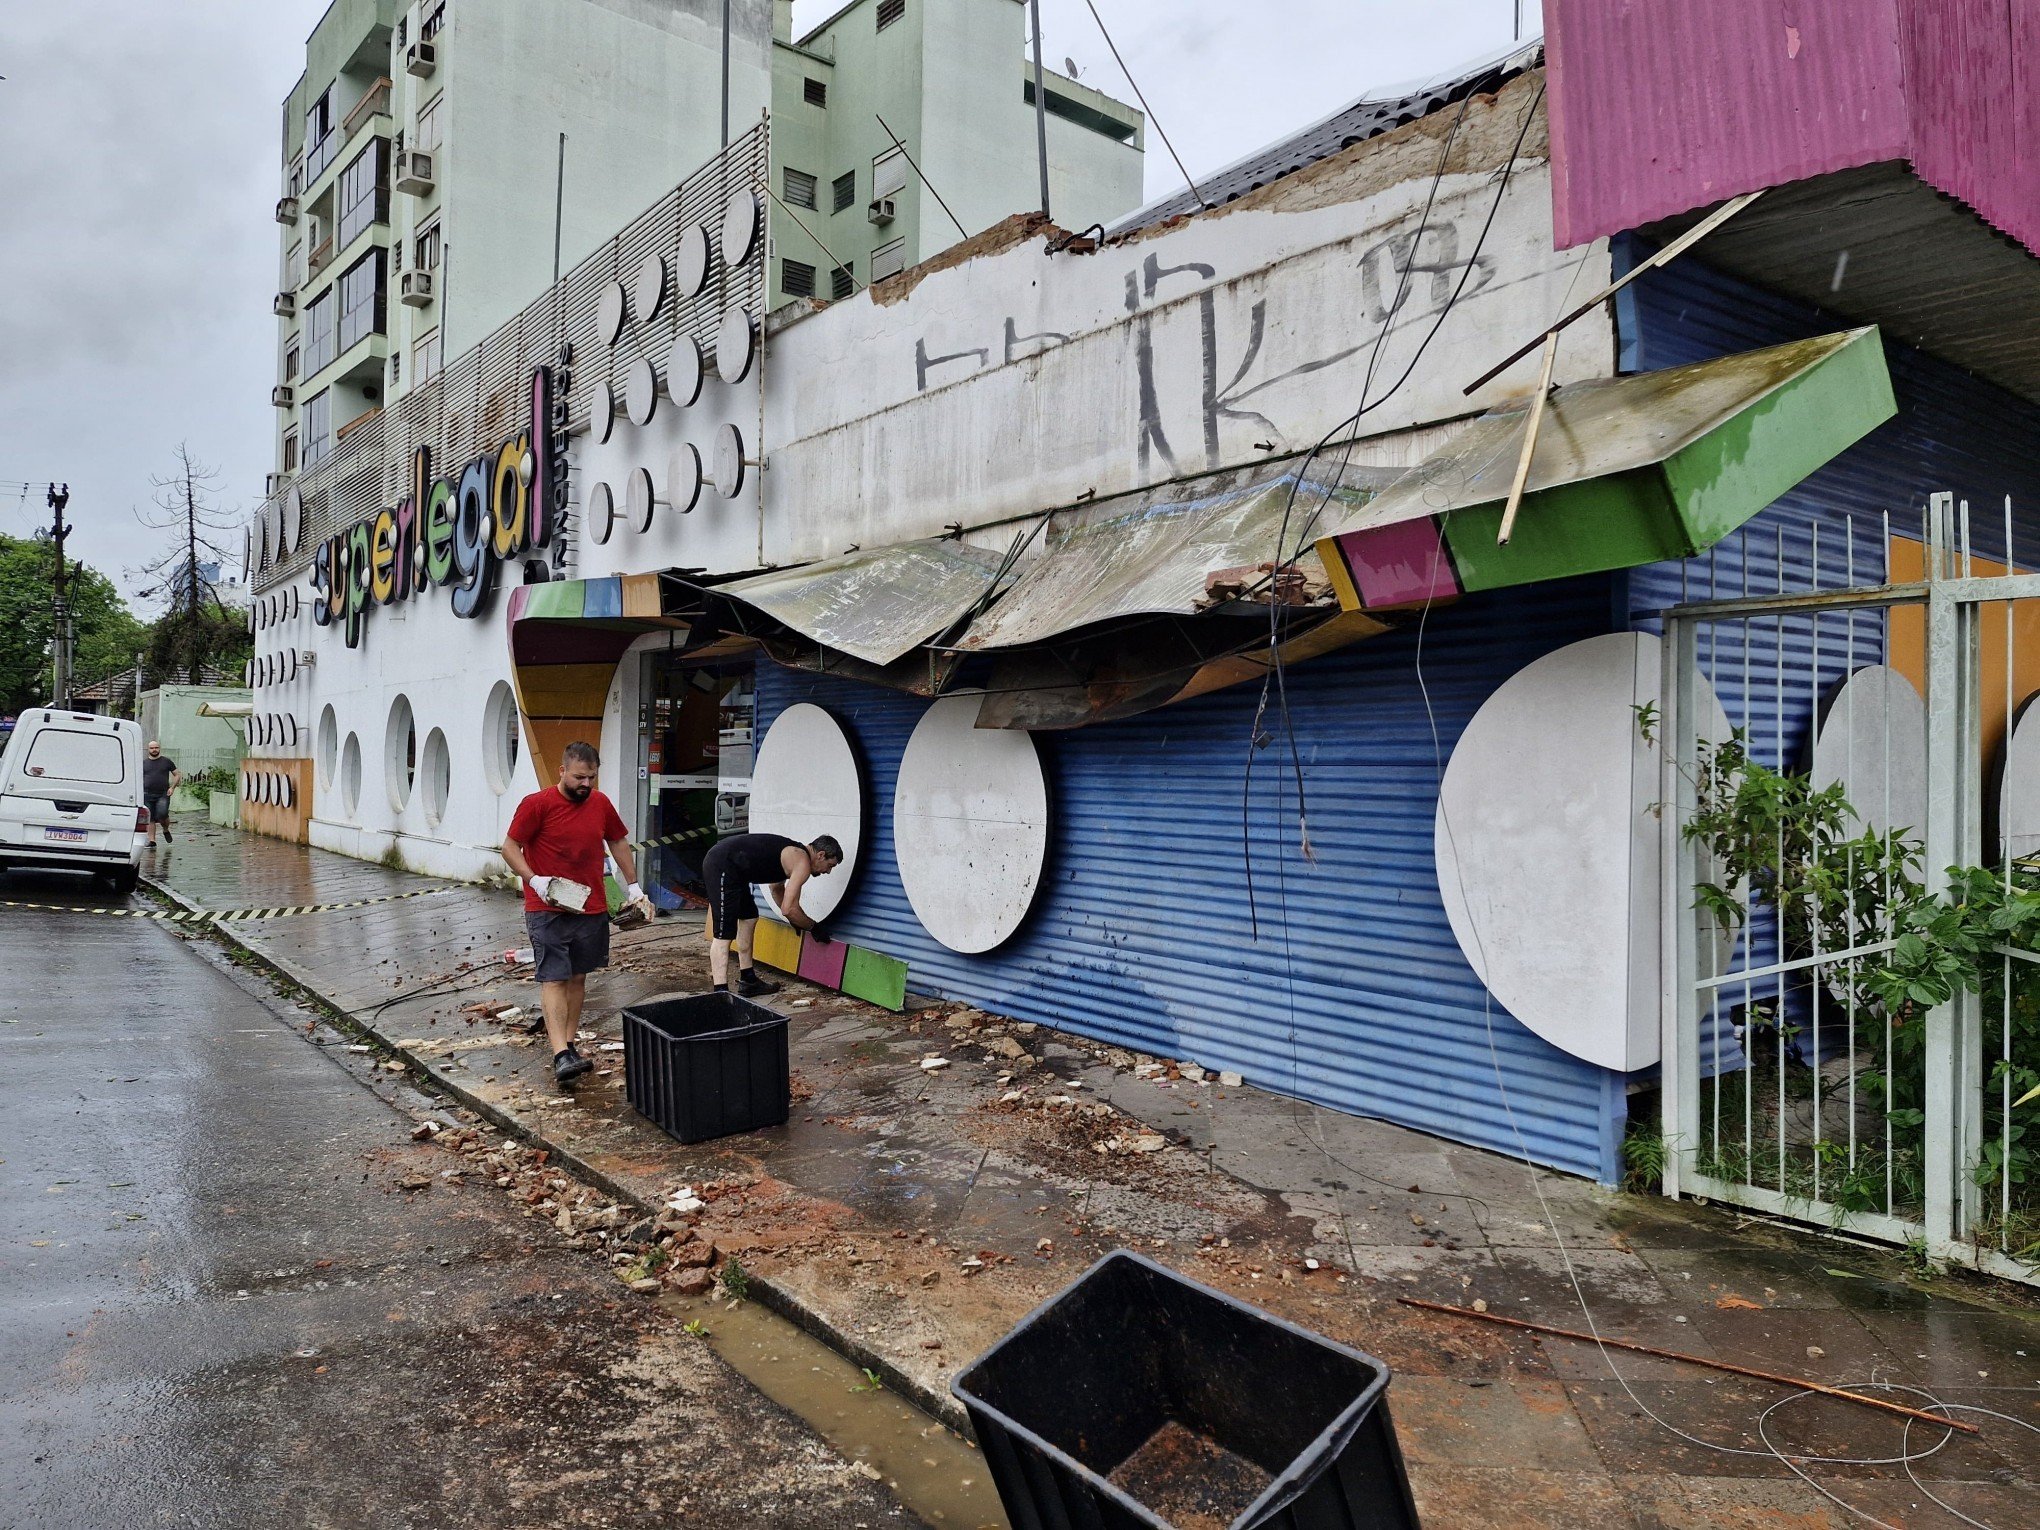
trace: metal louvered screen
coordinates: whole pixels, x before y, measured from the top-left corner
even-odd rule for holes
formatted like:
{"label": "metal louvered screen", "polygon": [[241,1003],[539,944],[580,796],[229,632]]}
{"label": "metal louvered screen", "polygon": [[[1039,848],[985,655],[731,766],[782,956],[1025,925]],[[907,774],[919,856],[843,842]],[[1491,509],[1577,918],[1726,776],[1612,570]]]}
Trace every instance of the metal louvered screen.
{"label": "metal louvered screen", "polygon": [[[294,480],[305,506],[303,532],[287,556],[269,558],[253,576],[256,590],[265,591],[301,576],[320,544],[403,494],[415,447],[428,444],[441,465],[460,464],[515,432],[523,418],[530,373],[571,347],[574,381],[567,398],[571,428],[586,426],[588,389],[597,382],[620,388],[625,367],[640,356],[650,361],[662,380],[673,340],[683,329],[710,352],[723,310],[739,304],[762,323],[766,296],[766,262],[755,258],[733,272],[716,259],[700,294],[680,299],[673,281],[682,230],[700,224],[717,248],[723,208],[731,193],[748,185],[765,198],[769,172],[769,125],[762,121],[615,234],[486,339],[394,404],[354,425],[322,464]],[[603,289],[613,280],[629,286],[640,264],[652,253],[665,258],[670,295],[649,323],[632,316],[614,347],[596,344],[597,310]],[[278,514],[288,486],[261,506],[257,516]]]}

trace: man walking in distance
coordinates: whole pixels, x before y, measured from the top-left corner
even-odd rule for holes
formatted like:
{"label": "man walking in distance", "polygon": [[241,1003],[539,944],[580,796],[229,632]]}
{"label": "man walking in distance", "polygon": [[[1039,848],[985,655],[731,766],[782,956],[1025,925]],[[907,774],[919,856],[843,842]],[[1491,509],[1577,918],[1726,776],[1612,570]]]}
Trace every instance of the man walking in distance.
{"label": "man walking in distance", "polygon": [[563,1086],[594,1067],[575,1047],[585,993],[586,974],[608,965],[609,929],[603,859],[605,846],[626,885],[628,901],[650,915],[650,904],[639,883],[626,829],[609,798],[597,789],[599,753],[592,745],[577,742],[566,745],[557,786],[528,795],[517,807],[501,852],[524,886],[525,921],[532,945],[545,1029],[553,1052],[555,1081]]}
{"label": "man walking in distance", "polygon": [[748,998],[777,991],[778,986],[757,976],[753,962],[753,943],[759,910],[750,890],[753,883],[768,885],[775,904],[793,927],[814,932],[825,941],[814,919],[800,906],[800,890],[812,876],[826,875],[843,862],[839,841],[825,834],[806,846],[784,835],[754,832],[721,840],[709,850],[702,867],[710,905],[711,933],[710,960],[714,989],[728,992],[727,965],[732,939],[736,946],[739,970],[736,992]]}
{"label": "man walking in distance", "polygon": [[143,787],[144,803],[149,815],[147,844],[152,849],[156,844],[159,824],[165,842],[175,842],[169,827],[170,796],[181,781],[181,773],[172,759],[163,755],[159,741],[151,740],[146,745],[146,757],[143,764]]}

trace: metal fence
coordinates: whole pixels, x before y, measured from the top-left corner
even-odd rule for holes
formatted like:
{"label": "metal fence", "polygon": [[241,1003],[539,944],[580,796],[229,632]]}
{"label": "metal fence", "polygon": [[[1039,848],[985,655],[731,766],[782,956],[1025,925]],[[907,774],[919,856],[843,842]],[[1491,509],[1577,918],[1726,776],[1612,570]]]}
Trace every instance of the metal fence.
{"label": "metal fence", "polygon": [[1745,536],[1726,569],[1706,569],[1707,596],[1665,612],[1663,715],[1640,714],[1639,726],[1661,745],[1664,1189],[1829,1225],[2028,1282],[2040,1282],[2039,1100],[2020,1102],[2040,1080],[2040,708],[2022,732],[2022,701],[2040,687],[2040,574],[2021,574],[2012,505],[1983,518],[1939,494],[1920,523],[1845,524],[1844,581],[1824,589],[1817,546],[1811,587],[1789,588],[1781,542],[1770,589],[1763,546]]}
{"label": "metal fence", "polygon": [[303,505],[302,527],[286,555],[275,553],[287,487],[261,506],[251,536],[251,578],[261,592],[301,575],[320,543],[403,496],[414,448],[428,444],[441,464],[460,464],[514,434],[524,413],[532,371],[570,351],[574,386],[567,394],[570,428],[585,427],[591,385],[605,381],[620,389],[626,367],[642,355],[662,381],[672,342],[683,330],[710,352],[722,311],[741,305],[762,325],[767,261],[756,259],[733,271],[718,261],[699,295],[680,299],[671,289],[652,322],[627,324],[614,346],[595,344],[601,291],[614,279],[627,287],[644,256],[657,250],[674,266],[683,229],[701,224],[714,236],[728,195],[748,184],[763,200],[768,183],[769,127],[763,120],[587,256],[511,320],[395,403],[353,424],[327,459],[294,481]]}

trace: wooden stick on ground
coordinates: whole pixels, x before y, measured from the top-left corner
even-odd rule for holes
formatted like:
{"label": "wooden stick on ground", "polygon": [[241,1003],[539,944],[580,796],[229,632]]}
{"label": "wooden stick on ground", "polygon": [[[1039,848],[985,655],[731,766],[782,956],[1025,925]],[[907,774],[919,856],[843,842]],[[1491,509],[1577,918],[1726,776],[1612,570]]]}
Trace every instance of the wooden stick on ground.
{"label": "wooden stick on ground", "polygon": [[1826,1384],[1617,1339],[1449,1305],[1411,1297],[1399,1297],[1400,1303],[1414,1308],[1503,1325],[1517,1329],[1700,1366],[1852,1401],[1869,1407],[1973,1435],[1980,1433],[1976,1426],[1938,1414]]}

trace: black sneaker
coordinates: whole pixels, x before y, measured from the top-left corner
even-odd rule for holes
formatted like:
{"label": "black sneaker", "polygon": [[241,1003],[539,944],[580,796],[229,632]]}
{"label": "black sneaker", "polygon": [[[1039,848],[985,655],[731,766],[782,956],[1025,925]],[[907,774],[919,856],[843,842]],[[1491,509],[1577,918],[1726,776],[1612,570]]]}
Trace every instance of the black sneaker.
{"label": "black sneaker", "polygon": [[780,992],[780,985],[761,978],[754,969],[742,971],[735,991],[741,996],[749,998]]}
{"label": "black sneaker", "polygon": [[556,1054],[553,1065],[556,1084],[565,1085],[593,1069],[594,1064],[579,1053],[574,1045],[570,1045]]}
{"label": "black sneaker", "polygon": [[174,843],[174,836],[167,824],[163,826],[162,836],[165,843]]}

